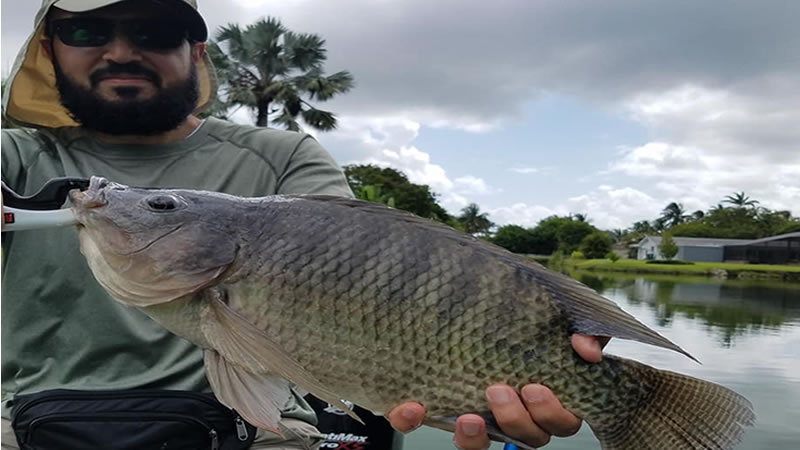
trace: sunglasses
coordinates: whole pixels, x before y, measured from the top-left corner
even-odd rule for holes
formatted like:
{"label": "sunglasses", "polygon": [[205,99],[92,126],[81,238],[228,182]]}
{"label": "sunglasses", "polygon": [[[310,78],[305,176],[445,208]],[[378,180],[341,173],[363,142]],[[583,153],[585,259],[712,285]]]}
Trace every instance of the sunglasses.
{"label": "sunglasses", "polygon": [[150,19],[134,19],[117,21],[103,18],[66,18],[54,20],[50,23],[51,33],[66,45],[74,47],[98,47],[106,45],[113,40],[117,32],[121,33],[130,42],[137,47],[146,50],[170,50],[179,47],[188,37],[187,27],[174,20],[154,18]]}

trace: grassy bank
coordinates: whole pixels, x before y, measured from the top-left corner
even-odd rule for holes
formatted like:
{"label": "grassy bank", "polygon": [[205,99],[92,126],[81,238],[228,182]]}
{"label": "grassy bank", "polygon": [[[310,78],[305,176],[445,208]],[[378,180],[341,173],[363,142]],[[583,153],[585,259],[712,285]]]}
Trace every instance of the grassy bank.
{"label": "grassy bank", "polygon": [[570,269],[593,271],[601,271],[639,273],[652,273],[676,275],[712,276],[721,278],[740,279],[762,279],[779,280],[800,282],[800,266],[740,264],[703,262],[698,262],[691,264],[666,264],[648,263],[642,260],[620,260],[613,262],[607,259],[566,259],[565,266]]}

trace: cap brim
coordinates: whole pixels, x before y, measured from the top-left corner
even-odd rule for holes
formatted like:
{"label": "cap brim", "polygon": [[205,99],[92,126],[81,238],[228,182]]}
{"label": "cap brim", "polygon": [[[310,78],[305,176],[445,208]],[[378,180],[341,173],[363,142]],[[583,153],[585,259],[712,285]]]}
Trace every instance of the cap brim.
{"label": "cap brim", "polygon": [[[204,20],[198,11],[184,1],[178,0],[151,0],[153,3],[162,5],[174,10],[177,14],[185,20],[190,32],[191,38],[196,41],[205,42],[208,37],[208,31]],[[125,0],[58,0],[52,6],[69,12],[78,13],[85,12],[109,6]]]}
{"label": "cap brim", "polygon": [[124,0],[59,0],[52,5],[55,7],[70,12],[84,12],[108,6]]}

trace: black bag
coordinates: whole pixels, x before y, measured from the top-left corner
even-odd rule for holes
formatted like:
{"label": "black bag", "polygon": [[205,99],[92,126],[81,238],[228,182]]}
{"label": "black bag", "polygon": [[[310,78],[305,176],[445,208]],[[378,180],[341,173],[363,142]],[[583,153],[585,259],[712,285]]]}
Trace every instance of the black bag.
{"label": "black bag", "polygon": [[315,411],[318,418],[317,428],[325,437],[325,441],[320,445],[321,450],[333,449],[340,450],[383,450],[400,449],[402,445],[402,435],[395,431],[384,417],[374,415],[369,411],[358,406],[354,406],[353,411],[363,420],[364,424],[359,423],[347,415],[341,410],[309,394],[304,398]]}
{"label": "black bag", "polygon": [[237,413],[218,402],[213,395],[183,391],[145,390],[85,391],[59,389],[15,397],[12,412],[12,424],[20,449],[27,450],[205,450],[241,450],[249,448],[255,438],[256,428],[242,420]]}

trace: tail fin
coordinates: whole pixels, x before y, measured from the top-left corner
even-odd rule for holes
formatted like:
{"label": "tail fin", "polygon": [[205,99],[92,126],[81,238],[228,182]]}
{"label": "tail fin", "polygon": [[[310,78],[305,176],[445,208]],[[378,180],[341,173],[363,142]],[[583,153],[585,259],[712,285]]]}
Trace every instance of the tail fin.
{"label": "tail fin", "polygon": [[[745,426],[753,426],[755,419],[752,404],[742,396],[722,386],[683,375],[657,369],[632,361],[605,355],[611,364],[620,363],[625,367],[621,372],[623,378],[618,385],[620,390],[627,390],[634,384],[647,390],[634,410],[608,417],[584,417],[605,450],[687,449],[731,449],[742,440]],[[615,396],[623,403],[627,392],[619,392]]]}

